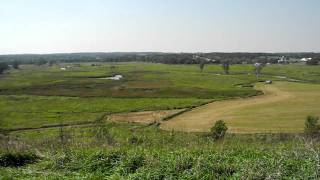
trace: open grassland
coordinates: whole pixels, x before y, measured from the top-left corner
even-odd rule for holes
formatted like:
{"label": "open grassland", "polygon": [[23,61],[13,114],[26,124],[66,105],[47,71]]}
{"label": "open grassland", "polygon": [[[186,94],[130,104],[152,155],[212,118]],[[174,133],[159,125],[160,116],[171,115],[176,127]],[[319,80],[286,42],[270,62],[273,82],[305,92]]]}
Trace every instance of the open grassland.
{"label": "open grassland", "polygon": [[316,83],[320,83],[320,67],[318,66],[295,65],[270,65],[263,69],[263,73],[266,75],[280,76],[287,77],[289,78],[298,80],[311,82]]}
{"label": "open grassland", "polygon": [[[246,74],[228,75],[221,75],[221,66],[208,67],[208,71],[201,73],[196,65],[170,65],[139,63],[118,63],[116,64],[103,64],[100,66],[90,66],[90,64],[83,64],[79,66],[63,65],[72,67],[62,72],[58,66],[50,67],[24,66],[22,70],[14,71],[7,75],[1,77],[0,86],[0,94],[15,94],[43,95],[66,96],[91,97],[103,96],[108,97],[136,98],[145,97],[165,97],[184,98],[188,97],[205,98],[218,98],[244,96],[250,96],[259,93],[250,87],[245,87],[235,86],[238,84],[249,84],[256,81],[255,76]],[[112,76],[119,73],[125,77],[118,81],[102,79],[101,78]]]}
{"label": "open grassland", "polygon": [[[254,76],[250,75],[214,75],[215,70],[221,73],[220,67],[218,66],[207,72],[201,73],[196,65],[170,65],[139,63],[107,63],[100,66],[92,66],[84,63],[80,65],[76,64],[68,64],[56,65],[51,67],[26,65],[17,70],[12,70],[0,77],[0,121],[1,129],[34,128],[60,124],[76,124],[86,122],[91,122],[100,120],[106,115],[114,113],[120,113],[137,111],[160,110],[177,109],[193,107],[206,103],[213,99],[221,99],[242,96],[252,96],[260,93],[250,87],[237,86],[240,84],[250,84],[256,80]],[[100,79],[103,77],[111,76],[117,74],[121,74],[125,77],[119,81]],[[61,70],[60,67],[70,67],[66,70]]]}
{"label": "open grassland", "polygon": [[320,85],[316,84],[285,82],[277,82],[272,85],[258,84],[257,83],[256,88],[264,92],[264,95],[251,98],[230,100],[214,102],[194,109],[161,124],[161,128],[168,130],[176,130],[194,132],[209,131],[212,124],[219,120],[224,120],[227,124],[229,128],[229,132],[238,133],[246,133],[291,132],[303,132],[305,117],[309,115],[320,116]]}
{"label": "open grassland", "polygon": [[[51,67],[45,66],[24,65],[18,70],[10,70],[7,74],[0,76],[0,121],[1,129],[33,128],[59,124],[79,124],[85,122],[92,122],[101,120],[106,115],[116,113],[122,113],[140,111],[177,109],[194,107],[213,100],[221,100],[231,98],[252,96],[261,94],[261,91],[254,89],[253,84],[260,80],[268,79],[279,80],[287,80],[276,76],[285,76],[292,79],[298,79],[304,81],[318,82],[320,78],[318,73],[320,70],[319,66],[283,65],[270,65],[263,69],[264,75],[257,79],[253,74],[253,65],[231,65],[230,75],[224,75],[220,65],[206,65],[204,71],[200,72],[198,65],[171,65],[144,63],[102,63],[96,67],[87,62],[81,64],[65,64],[55,65]],[[241,113],[227,115],[241,120],[230,121],[232,132],[257,132],[262,130],[257,126],[257,130],[251,129],[245,130],[245,126],[251,125],[254,117],[240,117]],[[295,114],[287,117],[288,119],[294,116],[301,119],[291,123],[293,127],[289,129],[277,122],[278,126],[276,131],[295,131],[298,124],[301,131],[301,123],[305,115],[314,111],[304,111],[300,107],[300,115]],[[124,78],[118,81],[100,79],[120,73]],[[216,118],[209,117],[202,120],[211,124],[205,124],[207,130]],[[269,117],[280,114],[266,111],[270,114],[260,114]],[[264,127],[264,123],[255,120],[253,124],[259,124]],[[237,124],[240,129],[236,130],[233,124]],[[244,113],[250,109],[238,110]],[[265,129],[265,131],[275,131],[275,129]],[[254,109],[250,114],[257,114]],[[68,67],[61,71],[60,67]],[[265,117],[258,117],[265,120]],[[303,109],[313,109],[308,107]],[[226,116],[217,116],[223,118]],[[288,121],[280,121],[286,123]]]}
{"label": "open grassland", "polygon": [[[0,76],[0,94],[11,94],[15,95],[19,94],[40,95],[68,96],[89,97],[97,97],[101,96],[110,97],[132,97],[136,98],[143,97],[168,97],[183,98],[188,97],[209,98],[233,97],[254,95],[258,92],[247,86],[258,81],[253,74],[253,65],[231,65],[229,75],[224,75],[220,65],[206,65],[204,71],[200,72],[198,65],[172,65],[141,63],[104,63],[99,66],[93,66],[85,64],[68,64],[56,65],[51,67],[43,66],[33,66],[29,65],[21,66],[21,70],[13,70],[8,74]],[[294,79],[319,83],[320,81],[319,66],[287,65],[268,65],[263,70],[263,75],[259,80],[268,79],[277,79],[278,76]],[[102,78],[115,75],[120,74],[124,76],[123,80],[117,81],[107,80]],[[69,67],[64,71],[59,67]]]}

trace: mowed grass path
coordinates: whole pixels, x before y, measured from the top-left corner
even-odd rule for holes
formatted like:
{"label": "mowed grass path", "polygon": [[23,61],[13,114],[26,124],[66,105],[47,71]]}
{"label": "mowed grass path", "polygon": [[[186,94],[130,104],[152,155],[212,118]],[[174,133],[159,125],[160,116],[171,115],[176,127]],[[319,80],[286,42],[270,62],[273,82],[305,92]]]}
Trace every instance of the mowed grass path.
{"label": "mowed grass path", "polygon": [[208,131],[216,121],[221,119],[225,121],[229,128],[229,132],[236,133],[257,133],[280,132],[285,132],[289,133],[294,132],[299,132],[303,131],[305,118],[309,115],[320,116],[320,85],[313,84],[286,82],[277,82],[272,85],[258,84],[257,83],[256,88],[265,92],[265,95],[244,99],[240,99],[214,102],[197,108],[193,110],[183,114],[163,123],[160,128],[167,130],[175,130],[193,132],[199,132]]}

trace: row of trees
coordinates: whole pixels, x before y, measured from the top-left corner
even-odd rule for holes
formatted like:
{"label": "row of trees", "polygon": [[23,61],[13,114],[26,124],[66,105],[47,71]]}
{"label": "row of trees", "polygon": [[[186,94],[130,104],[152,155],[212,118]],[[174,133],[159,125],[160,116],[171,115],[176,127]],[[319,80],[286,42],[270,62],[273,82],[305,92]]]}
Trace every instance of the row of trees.
{"label": "row of trees", "polygon": [[318,65],[320,61],[320,58],[314,58],[306,62],[307,65]]}
{"label": "row of trees", "polygon": [[[222,67],[225,74],[229,74],[229,67],[230,65],[228,61],[226,61],[222,63]],[[206,62],[204,61],[200,61],[199,66],[201,72],[203,72],[203,70],[205,66]]]}
{"label": "row of trees", "polygon": [[1,64],[0,62],[0,74],[3,74],[5,70],[6,71],[8,68],[9,70],[9,67],[7,63],[2,62]]}
{"label": "row of trees", "polygon": [[[8,62],[19,61],[25,64],[40,64],[54,62],[54,61],[59,62],[119,62],[138,61],[159,63],[170,64],[199,64],[198,59],[194,58],[195,54],[193,53],[170,53],[148,52],[140,52],[124,53],[118,52],[120,53],[81,53],[59,54],[32,55],[0,55],[0,62]],[[245,63],[252,64],[256,62],[263,63],[278,63],[279,58],[283,56],[289,58],[299,59],[305,57],[309,57],[313,60],[306,63],[314,64],[318,62],[320,57],[320,53],[196,53],[200,56],[212,60],[205,63],[210,63],[221,64],[225,61],[228,61],[229,64],[238,64]]]}
{"label": "row of trees", "polygon": [[[257,77],[259,77],[263,68],[265,65],[261,63],[255,63],[254,66],[254,72]],[[229,74],[230,65],[229,61],[225,61],[221,63],[222,67],[222,68],[224,72],[224,74]],[[201,72],[203,72],[203,70],[205,66],[206,62],[204,61],[200,61],[199,66]]]}
{"label": "row of trees", "polygon": [[[1,74],[5,73],[3,72],[9,69],[10,67],[8,63],[4,62],[0,62],[0,74]],[[10,64],[11,66],[11,67],[15,69],[19,69],[19,67],[20,63],[18,61],[14,61]]]}

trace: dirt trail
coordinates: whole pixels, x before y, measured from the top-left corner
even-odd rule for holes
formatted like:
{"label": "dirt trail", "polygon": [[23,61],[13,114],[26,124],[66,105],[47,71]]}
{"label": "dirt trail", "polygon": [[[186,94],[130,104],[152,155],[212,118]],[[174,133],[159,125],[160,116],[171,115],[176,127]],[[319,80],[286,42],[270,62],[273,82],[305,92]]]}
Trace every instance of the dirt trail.
{"label": "dirt trail", "polygon": [[128,122],[132,122],[144,124],[151,124],[153,123],[162,121],[162,119],[172,116],[176,114],[184,111],[186,109],[177,109],[175,110],[167,110],[149,111],[133,112],[129,113],[125,113],[113,114],[105,117],[104,119],[107,121],[122,122],[120,121]]}
{"label": "dirt trail", "polygon": [[284,100],[293,96],[289,92],[283,91],[278,88],[274,85],[267,85],[260,83],[255,86],[255,88],[264,92],[264,95],[248,98],[242,99],[244,98],[230,100],[220,101],[215,102],[202,106],[196,108],[192,110],[182,114],[162,123],[160,127],[165,130],[172,130],[192,132],[202,132],[209,131],[210,127],[218,120],[223,119],[225,114],[233,111],[240,108],[253,106],[267,103],[271,103]]}

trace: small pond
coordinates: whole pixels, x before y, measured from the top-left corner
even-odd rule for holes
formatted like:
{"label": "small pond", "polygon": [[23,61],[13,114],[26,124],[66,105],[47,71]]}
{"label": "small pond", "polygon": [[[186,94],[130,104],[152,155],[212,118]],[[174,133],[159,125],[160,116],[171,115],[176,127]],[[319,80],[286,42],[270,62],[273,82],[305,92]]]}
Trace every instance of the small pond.
{"label": "small pond", "polygon": [[98,79],[102,79],[113,80],[119,80],[123,78],[123,76],[121,75],[114,75],[114,76],[102,78],[98,78]]}

